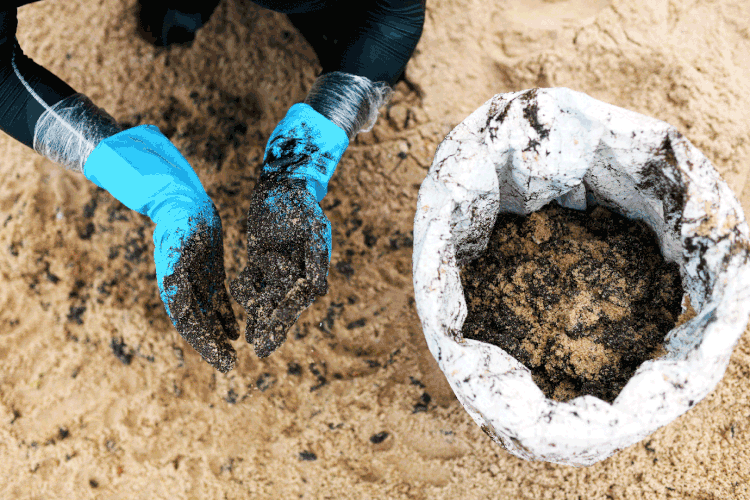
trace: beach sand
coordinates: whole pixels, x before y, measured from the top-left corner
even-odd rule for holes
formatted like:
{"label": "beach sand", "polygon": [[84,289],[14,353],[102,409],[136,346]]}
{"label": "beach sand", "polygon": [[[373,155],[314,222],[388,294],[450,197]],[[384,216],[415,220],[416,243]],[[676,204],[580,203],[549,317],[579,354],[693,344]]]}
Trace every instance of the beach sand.
{"label": "beach sand", "polygon": [[[750,499],[750,336],[743,335],[717,388],[690,411],[643,441],[588,469],[519,460],[490,440],[460,406],[427,348],[414,306],[411,271],[412,224],[418,190],[438,144],[455,125],[495,94],[537,87],[566,87],[673,124],[708,157],[750,211],[748,112],[750,108],[750,3],[739,0],[653,2],[646,0],[428,0],[424,33],[394,97],[371,132],[360,134],[344,154],[322,205],[334,228],[330,291],[303,314],[284,345],[268,358],[258,359],[243,339],[237,341],[238,367],[224,376],[202,361],[173,328],[160,301],[154,277],[152,221],[126,208],[81,175],[67,171],[5,135],[0,135],[0,374],[0,499],[228,499],[263,498],[400,499]],[[223,0],[192,46],[158,50],[136,36],[135,0],[42,1],[19,9],[19,42],[24,51],[122,122],[157,124],[191,162],[223,218],[227,279],[233,279],[245,265],[246,211],[268,137],[290,106],[303,100],[320,68],[315,54],[284,16],[239,0]],[[245,322],[241,305],[234,304],[240,326]]]}

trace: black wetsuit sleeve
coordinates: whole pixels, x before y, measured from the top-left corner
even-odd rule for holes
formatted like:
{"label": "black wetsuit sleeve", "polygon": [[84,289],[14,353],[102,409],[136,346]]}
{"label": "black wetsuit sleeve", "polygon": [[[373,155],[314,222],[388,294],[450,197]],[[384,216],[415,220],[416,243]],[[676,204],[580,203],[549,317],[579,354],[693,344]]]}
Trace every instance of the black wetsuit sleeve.
{"label": "black wetsuit sleeve", "polygon": [[0,60],[0,129],[17,140],[32,148],[35,125],[45,109],[28,90],[18,76],[19,73],[26,82],[42,100],[50,106],[77,92],[53,74],[24,55],[16,40],[17,20],[17,9],[0,8]]}
{"label": "black wetsuit sleeve", "polygon": [[340,71],[366,77],[373,81],[385,81],[392,85],[399,79],[412,55],[421,36],[425,17],[425,0],[370,0],[353,2],[326,2],[326,7],[310,12],[288,14],[289,19],[314,48],[323,68],[323,73]]}
{"label": "black wetsuit sleeve", "polygon": [[340,68],[332,69],[366,77],[373,81],[386,81],[392,86],[404,70],[421,36],[425,16],[424,3],[419,0],[376,0],[368,10],[359,16],[358,22],[353,22],[341,56]]}

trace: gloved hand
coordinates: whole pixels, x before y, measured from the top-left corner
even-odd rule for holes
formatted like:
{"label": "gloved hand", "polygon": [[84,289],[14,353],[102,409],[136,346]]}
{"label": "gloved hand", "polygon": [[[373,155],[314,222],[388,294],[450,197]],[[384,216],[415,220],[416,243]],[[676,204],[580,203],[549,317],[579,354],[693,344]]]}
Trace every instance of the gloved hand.
{"label": "gloved hand", "polygon": [[235,340],[240,336],[224,282],[225,276],[223,257],[222,225],[217,210],[203,188],[198,177],[176,147],[154,125],[142,125],[116,134],[101,141],[91,153],[84,166],[84,176],[107,191],[129,208],[147,216],[156,224],[154,234],[156,275],[162,301],[173,324],[182,337],[209,363],[222,372],[227,372],[235,366],[236,354],[228,340]]}
{"label": "gloved hand", "polygon": [[318,204],[326,194],[328,183],[349,142],[346,132],[305,103],[299,103],[292,106],[273,132],[266,147],[261,176],[252,194],[248,214],[248,264],[238,278],[230,283],[230,293],[247,311],[246,338],[260,358],[268,356],[284,342],[288,329],[294,324],[301,313],[318,297],[327,293],[327,278],[331,252],[331,226]]}

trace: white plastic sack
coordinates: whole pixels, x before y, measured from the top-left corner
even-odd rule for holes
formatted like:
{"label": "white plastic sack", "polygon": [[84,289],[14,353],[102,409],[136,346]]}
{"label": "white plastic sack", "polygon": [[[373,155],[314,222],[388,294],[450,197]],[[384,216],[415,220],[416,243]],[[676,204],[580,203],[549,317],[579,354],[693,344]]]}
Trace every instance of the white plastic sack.
{"label": "white plastic sack", "polygon": [[[733,349],[746,326],[750,312],[750,276],[748,227],[738,200],[707,159],[674,128],[665,122],[601,102],[564,87],[497,94],[464,120],[439,144],[431,169],[420,190],[415,218],[413,268],[416,304],[429,347],[462,405],[490,437],[520,458],[580,466],[593,464],[636,442],[680,416],[708,394],[723,376]],[[655,232],[666,261],[679,263],[683,285],[698,316],[667,334],[664,357],[642,363],[612,405],[588,394],[565,403],[547,399],[534,383],[529,370],[499,347],[461,337],[461,329],[467,313],[458,267],[485,250],[498,213],[530,214],[554,199],[568,208],[583,209],[589,204],[602,205],[632,219],[644,220]]]}

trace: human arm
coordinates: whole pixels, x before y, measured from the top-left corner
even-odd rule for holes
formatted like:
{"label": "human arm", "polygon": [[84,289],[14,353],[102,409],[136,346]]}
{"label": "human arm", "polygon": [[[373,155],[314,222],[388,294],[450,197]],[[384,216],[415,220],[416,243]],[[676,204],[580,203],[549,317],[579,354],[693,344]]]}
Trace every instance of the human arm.
{"label": "human arm", "polygon": [[228,340],[235,340],[239,335],[224,282],[223,250],[220,218],[194,171],[174,146],[151,124],[123,131],[116,121],[82,94],[76,92],[61,80],[23,56],[15,38],[15,9],[1,16],[0,49],[4,55],[0,67],[0,128],[44,156],[70,170],[83,173],[85,177],[109,192],[126,206],[152,219],[156,225],[154,232],[156,274],[161,297],[169,316],[177,330],[208,362],[221,371],[229,371],[235,364],[235,352]]}
{"label": "human arm", "polygon": [[[247,310],[246,340],[253,344],[258,356],[267,356],[285,340],[286,332],[315,297],[326,293],[331,247],[331,226],[318,204],[325,195],[328,183],[342,154],[359,131],[371,130],[380,108],[392,94],[391,86],[400,76],[420,37],[424,18],[424,3],[417,0],[377,0],[373,2],[349,5],[350,16],[326,9],[304,14],[292,14],[290,18],[317,51],[324,72],[315,82],[304,103],[294,105],[273,132],[267,146],[260,179],[251,197],[251,205],[248,215],[248,266],[230,286],[231,293]],[[347,18],[346,25],[333,21]]]}

